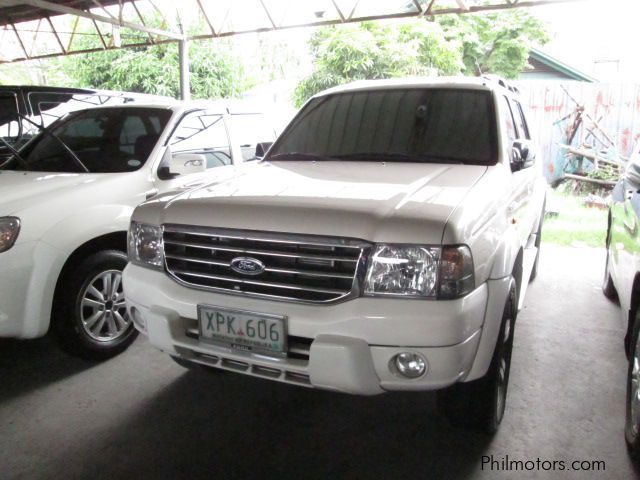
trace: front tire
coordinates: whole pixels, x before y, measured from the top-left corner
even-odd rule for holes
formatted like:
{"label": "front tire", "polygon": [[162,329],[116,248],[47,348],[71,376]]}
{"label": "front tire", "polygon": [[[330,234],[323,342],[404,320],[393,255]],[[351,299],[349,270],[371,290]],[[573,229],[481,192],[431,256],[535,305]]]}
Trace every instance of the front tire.
{"label": "front tire", "polygon": [[513,337],[517,310],[516,293],[516,283],[512,278],[507,300],[505,306],[497,342],[489,369],[485,376],[477,380],[466,383],[460,383],[438,392],[438,407],[452,425],[491,434],[496,432],[503,418],[505,410],[513,344]]}
{"label": "front tire", "polygon": [[630,343],[631,347],[627,377],[626,411],[625,434],[626,443],[630,454],[636,461],[640,461],[640,319],[637,313],[635,320]]}
{"label": "front tire", "polygon": [[609,218],[609,223],[607,231],[606,244],[606,256],[604,276],[603,280],[602,289],[603,293],[607,299],[614,301],[618,298],[618,295],[610,273],[610,252],[611,230],[611,221]]}
{"label": "front tire", "polygon": [[54,332],[62,349],[73,355],[92,360],[103,360],[114,356],[125,350],[138,335],[127,313],[122,286],[122,272],[127,263],[127,257],[123,252],[116,250],[104,250],[87,257],[70,270],[61,281],[54,298],[53,321]]}

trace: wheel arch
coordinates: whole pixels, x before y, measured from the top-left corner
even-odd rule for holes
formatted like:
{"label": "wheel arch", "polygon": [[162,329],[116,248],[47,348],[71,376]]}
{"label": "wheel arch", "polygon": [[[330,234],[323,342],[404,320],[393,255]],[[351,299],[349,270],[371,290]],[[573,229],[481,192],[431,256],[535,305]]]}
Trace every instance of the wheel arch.
{"label": "wheel arch", "polygon": [[631,337],[636,319],[637,314],[640,313],[638,310],[640,307],[640,272],[637,272],[634,279],[631,294],[630,307],[628,313],[628,317],[627,330],[624,341],[625,352],[628,358],[630,352],[630,347]]}
{"label": "wheel arch", "polygon": [[111,233],[105,234],[87,241],[75,249],[68,257],[62,268],[57,280],[54,292],[54,300],[52,306],[52,318],[58,296],[62,294],[64,281],[73,270],[82,260],[95,253],[105,250],[117,250],[126,252],[127,246],[127,231],[117,231]]}

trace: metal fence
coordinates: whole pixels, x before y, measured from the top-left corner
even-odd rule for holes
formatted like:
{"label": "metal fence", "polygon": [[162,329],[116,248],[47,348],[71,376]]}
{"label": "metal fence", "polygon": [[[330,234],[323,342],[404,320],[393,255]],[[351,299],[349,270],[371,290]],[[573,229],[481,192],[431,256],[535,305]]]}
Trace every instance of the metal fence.
{"label": "metal fence", "polygon": [[[629,157],[636,147],[640,138],[640,84],[606,84],[598,83],[546,81],[521,81],[516,84],[521,91],[523,103],[528,107],[530,127],[537,139],[540,147],[540,154],[544,160],[545,175],[549,183],[563,175],[558,170],[558,160],[564,154],[559,145],[568,143],[566,132],[568,118],[580,105],[584,107],[584,112],[597,122],[600,129],[594,127],[593,122],[586,118],[579,128],[572,143],[574,147],[590,146],[609,157],[618,156],[625,160]],[[612,146],[608,148],[602,143],[608,143],[606,137],[610,137]]]}

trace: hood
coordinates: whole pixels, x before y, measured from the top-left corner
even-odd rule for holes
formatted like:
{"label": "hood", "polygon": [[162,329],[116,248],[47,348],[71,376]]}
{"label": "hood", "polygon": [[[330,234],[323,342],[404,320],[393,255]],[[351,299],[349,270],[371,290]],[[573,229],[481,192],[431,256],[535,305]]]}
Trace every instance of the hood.
{"label": "hood", "polygon": [[356,238],[377,242],[397,242],[440,243],[446,220],[488,168],[483,166],[404,163],[356,162],[296,162],[289,161],[258,164],[246,169],[234,178],[216,184],[195,189],[173,198],[148,202],[135,215],[136,220],[162,224],[179,224],[264,231],[311,234]]}
{"label": "hood", "polygon": [[97,183],[102,183],[116,180],[118,174],[86,174],[4,171],[0,171],[0,215],[12,215],[36,205],[66,194],[75,193]]}

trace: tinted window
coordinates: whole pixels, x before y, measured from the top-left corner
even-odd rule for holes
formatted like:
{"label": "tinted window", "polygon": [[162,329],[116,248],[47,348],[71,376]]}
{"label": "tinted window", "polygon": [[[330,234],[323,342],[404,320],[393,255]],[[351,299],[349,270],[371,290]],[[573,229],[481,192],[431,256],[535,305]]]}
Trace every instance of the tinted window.
{"label": "tinted window", "polygon": [[198,111],[186,115],[174,132],[169,143],[172,153],[192,153],[205,155],[207,162],[207,168],[214,168],[220,166],[232,164],[231,151],[226,128],[222,116],[218,114],[212,114],[202,111]]}
{"label": "tinted window", "polygon": [[0,136],[12,143],[11,140],[15,141],[20,135],[20,132],[17,113],[17,100],[15,95],[11,94],[0,94]]}
{"label": "tinted window", "polygon": [[511,99],[511,104],[513,115],[514,115],[519,134],[519,138],[526,139],[531,139],[522,108],[519,102]]}
{"label": "tinted window", "polygon": [[513,113],[511,110],[511,107],[507,98],[503,96],[502,99],[505,111],[505,125],[508,137],[509,145],[512,145],[514,141],[518,138],[518,133],[516,129]]}
{"label": "tinted window", "polygon": [[389,156],[389,159],[430,162],[450,161],[487,164],[496,162],[497,158],[494,126],[495,118],[490,92],[452,89],[391,89],[383,90],[342,93],[312,100],[285,132],[272,150],[269,159],[279,154],[304,153],[348,159],[349,157],[362,159]]}
{"label": "tinted window", "polygon": [[[43,132],[30,144],[21,151],[21,155],[26,161],[30,170],[50,172],[84,172],[75,159],[61,144],[62,141],[92,173],[124,172],[138,170],[146,161],[171,115],[169,110],[149,108],[109,108],[85,110],[72,113],[52,126],[50,130],[60,141]],[[15,159],[6,168],[23,170],[24,166]]]}
{"label": "tinted window", "polygon": [[32,120],[44,126],[49,125],[69,112],[87,108],[109,104],[119,104],[124,103],[124,98],[97,94],[82,94],[43,92],[29,92],[28,97],[33,115]]}

